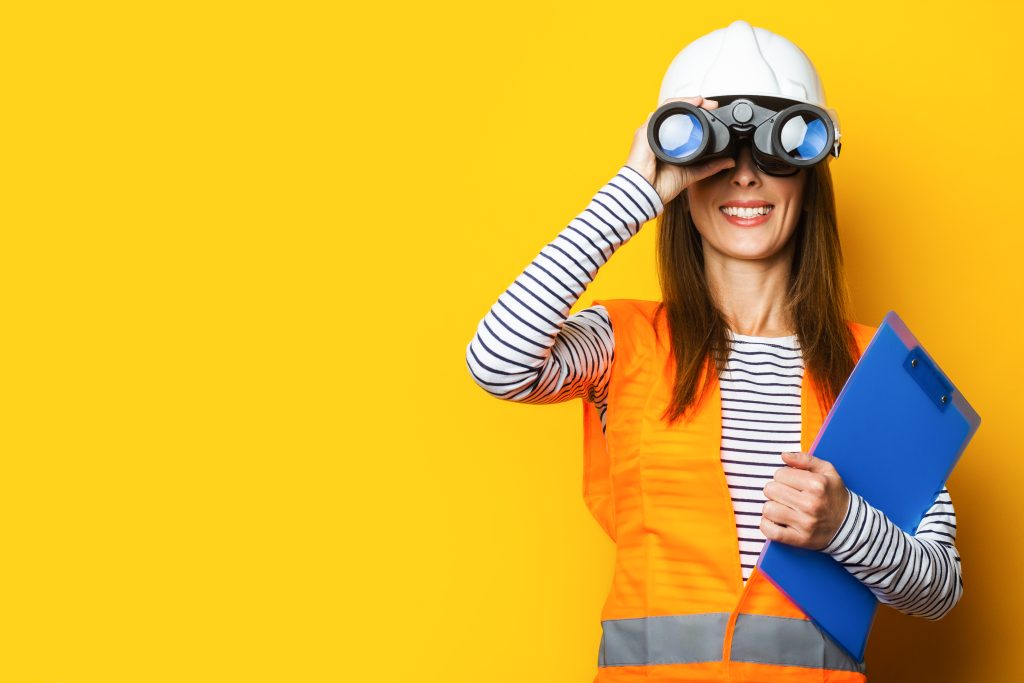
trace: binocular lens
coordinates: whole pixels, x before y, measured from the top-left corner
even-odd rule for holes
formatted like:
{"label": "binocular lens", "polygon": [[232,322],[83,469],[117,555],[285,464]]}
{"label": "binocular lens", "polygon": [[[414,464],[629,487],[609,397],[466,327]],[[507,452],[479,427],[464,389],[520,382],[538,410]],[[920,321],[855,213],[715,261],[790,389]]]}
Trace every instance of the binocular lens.
{"label": "binocular lens", "polygon": [[828,144],[828,134],[825,122],[819,117],[809,112],[802,112],[795,115],[784,123],[780,133],[780,140],[784,151],[796,160],[810,160],[822,154]]}
{"label": "binocular lens", "polygon": [[679,113],[670,116],[663,120],[658,130],[658,143],[664,153],[673,158],[681,159],[689,156],[700,149],[705,134],[703,126],[694,115],[687,113]]}

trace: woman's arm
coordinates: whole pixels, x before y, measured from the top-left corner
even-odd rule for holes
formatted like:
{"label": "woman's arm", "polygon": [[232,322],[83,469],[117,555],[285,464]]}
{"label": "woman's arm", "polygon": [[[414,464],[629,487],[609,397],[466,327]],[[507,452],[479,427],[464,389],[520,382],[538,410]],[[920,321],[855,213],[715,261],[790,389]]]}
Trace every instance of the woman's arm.
{"label": "woman's arm", "polygon": [[912,536],[896,526],[884,513],[870,505],[859,495],[850,490],[850,504],[844,521],[831,541],[821,550],[828,553],[871,590],[880,601],[906,614],[936,620],[948,613],[961,598],[963,590],[960,556],[955,544],[956,526],[955,513],[948,490],[944,487]]}
{"label": "woman's arm", "polygon": [[526,403],[553,403],[583,396],[596,403],[604,401],[608,371],[614,354],[611,326],[604,307],[596,305],[569,316],[569,311],[595,277],[600,267],[647,222],[663,212],[663,203],[651,183],[629,166],[625,166],[593,197],[587,208],[556,236],[501,295],[479,324],[477,332],[467,347],[466,362],[475,383],[497,398]]}

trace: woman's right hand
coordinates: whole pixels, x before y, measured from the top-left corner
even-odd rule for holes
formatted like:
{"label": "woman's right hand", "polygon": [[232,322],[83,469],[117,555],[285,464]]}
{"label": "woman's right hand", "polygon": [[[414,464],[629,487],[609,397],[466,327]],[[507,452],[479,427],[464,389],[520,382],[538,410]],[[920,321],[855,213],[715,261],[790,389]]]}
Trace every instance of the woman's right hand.
{"label": "woman's right hand", "polygon": [[[665,205],[674,198],[684,189],[696,182],[735,165],[733,158],[720,158],[688,166],[679,166],[663,162],[656,157],[648,142],[647,127],[654,112],[651,112],[641,127],[637,129],[626,164],[646,178],[656,190]],[[707,100],[699,97],[667,98],[659,107],[671,101],[683,101],[710,110],[717,108],[719,104],[713,100]]]}

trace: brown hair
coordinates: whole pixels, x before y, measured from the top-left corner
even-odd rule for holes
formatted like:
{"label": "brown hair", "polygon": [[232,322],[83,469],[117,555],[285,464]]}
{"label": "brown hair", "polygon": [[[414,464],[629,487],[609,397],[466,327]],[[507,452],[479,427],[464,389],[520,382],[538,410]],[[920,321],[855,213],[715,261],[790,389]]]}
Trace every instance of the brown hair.
{"label": "brown hair", "polygon": [[[795,242],[786,306],[787,315],[794,321],[806,371],[815,383],[824,413],[830,408],[856,363],[858,352],[853,333],[847,324],[849,303],[836,215],[833,185],[827,161],[806,169],[805,206],[791,239]],[[699,402],[716,379],[708,373],[702,386],[698,388],[705,359],[713,358],[719,374],[724,370],[728,352],[727,323],[714,301],[705,275],[702,239],[690,215],[688,193],[684,191],[666,205],[660,223],[657,240],[657,262],[663,300],[656,310],[656,316],[665,313],[671,338],[672,357],[676,360],[674,394],[662,418],[673,422]]]}

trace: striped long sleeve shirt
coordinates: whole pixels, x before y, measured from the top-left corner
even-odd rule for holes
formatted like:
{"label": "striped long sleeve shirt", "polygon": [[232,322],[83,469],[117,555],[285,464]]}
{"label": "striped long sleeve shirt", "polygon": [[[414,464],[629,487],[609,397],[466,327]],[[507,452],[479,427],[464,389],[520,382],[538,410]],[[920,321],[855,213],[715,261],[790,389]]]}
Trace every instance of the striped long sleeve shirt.
{"label": "striped long sleeve shirt", "polygon": [[[594,402],[604,427],[611,364],[614,358],[614,334],[606,309],[598,304],[568,315],[603,264],[645,224],[662,213],[664,206],[652,185],[631,167],[625,166],[593,196],[588,206],[551,241],[501,295],[481,321],[466,351],[467,366],[476,384],[497,398],[525,403],[545,404],[580,398]],[[783,464],[780,452],[800,450],[800,386],[804,366],[796,336],[769,338],[730,333],[730,354],[720,379],[723,414],[721,458],[732,498],[744,582],[749,576],[766,540],[760,530],[765,484]],[[852,490],[845,519],[823,551],[831,555],[885,603],[906,614],[932,619],[942,618],[960,599],[963,589],[959,553],[955,545],[956,519],[949,492],[944,486],[913,535],[905,532]]]}

